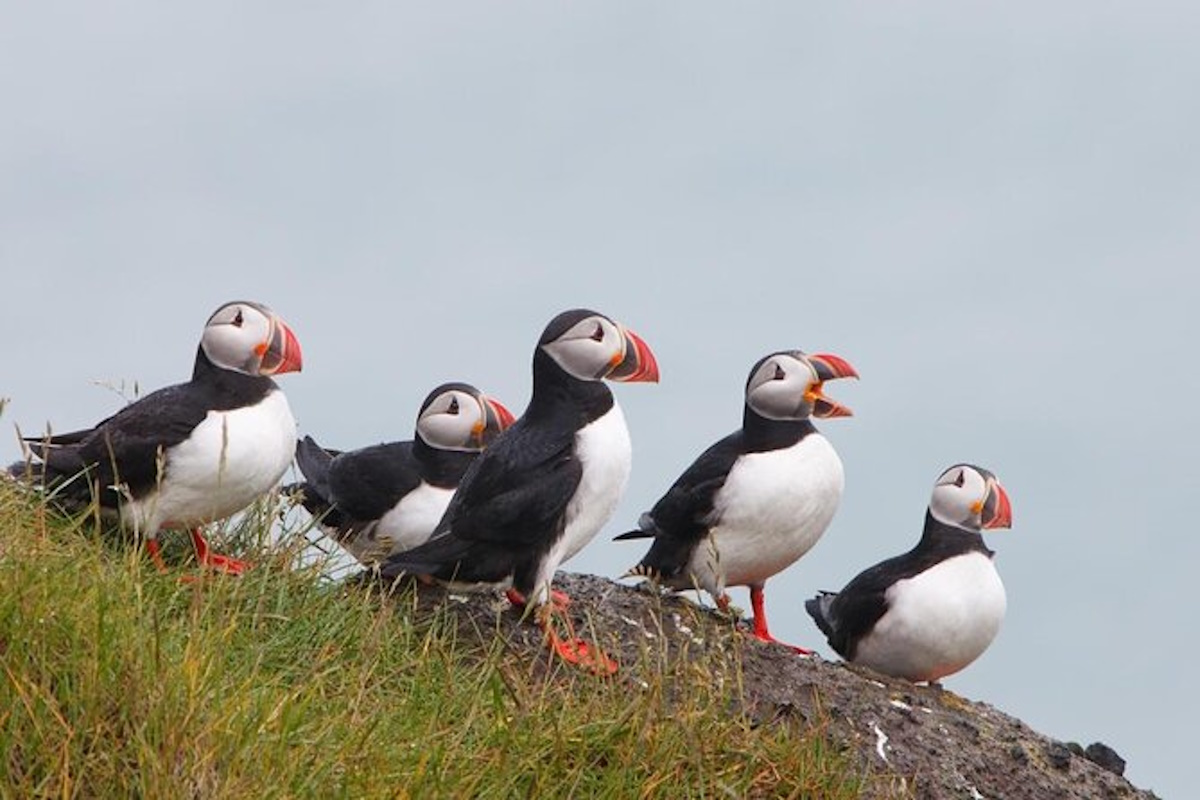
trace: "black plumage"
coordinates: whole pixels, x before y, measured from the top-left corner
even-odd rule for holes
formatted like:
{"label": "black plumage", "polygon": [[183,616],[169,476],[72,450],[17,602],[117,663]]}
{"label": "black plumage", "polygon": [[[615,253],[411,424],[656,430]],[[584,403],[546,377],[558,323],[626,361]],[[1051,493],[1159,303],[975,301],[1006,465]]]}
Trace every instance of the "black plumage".
{"label": "black plumage", "polygon": [[[270,377],[246,374],[215,366],[201,347],[197,351],[192,377],[188,382],[159,389],[128,405],[91,428],[47,437],[30,437],[25,440],[40,462],[13,464],[9,471],[18,476],[30,475],[48,489],[58,489],[57,497],[70,503],[87,504],[94,495],[102,507],[116,510],[124,496],[115,488],[119,483],[132,499],[141,499],[157,488],[164,475],[164,451],[185,441],[210,412],[228,410],[255,404],[279,387]],[[86,471],[87,481],[69,480]]]}
{"label": "black plumage", "polygon": [[297,444],[296,456],[298,465],[306,478],[305,482],[285,487],[284,492],[301,492],[303,506],[313,515],[320,516],[325,525],[336,530],[340,538],[351,536],[365,524],[377,521],[423,483],[446,489],[454,489],[478,454],[473,452],[445,450],[432,447],[421,439],[384,443],[348,452],[326,451],[309,435]]}
{"label": "black plumage", "polygon": [[[636,335],[603,315],[584,308],[558,314],[545,328],[533,353],[533,395],[522,417],[471,465],[429,542],[384,561],[380,570],[385,578],[407,573],[471,583],[499,583],[511,579],[514,590],[527,598],[569,552],[593,537],[603,519],[595,519],[596,529],[573,528],[571,514],[586,466],[579,453],[581,431],[619,409],[603,380],[656,381],[659,373],[652,352]],[[611,459],[613,469],[588,490],[596,494],[579,502],[616,503],[629,470],[628,432],[621,417],[609,441],[592,440],[593,458],[601,462]],[[565,537],[569,540],[557,552],[554,547]]]}
{"label": "black plumage", "polygon": [[707,537],[711,528],[719,523],[714,507],[715,499],[737,461],[746,454],[765,452],[791,447],[817,429],[809,420],[770,420],[745,404],[742,428],[728,435],[705,450],[684,472],[639,522],[639,528],[616,536],[615,541],[654,537],[649,551],[630,572],[670,583],[686,579],[684,572],[695,550]]}
{"label": "black plumage", "polygon": [[575,451],[575,432],[613,407],[612,392],[599,381],[582,381],[566,373],[540,348],[534,355],[533,395],[523,416],[470,466],[435,532],[426,544],[385,560],[380,568],[383,577],[395,577],[403,573],[427,574],[446,581],[498,583],[512,577],[514,588],[526,596],[533,591],[538,564],[564,529],[566,507],[578,486],[583,470]]}
{"label": "black plumage", "polygon": [[887,592],[897,582],[914,577],[953,557],[976,551],[991,558],[994,552],[985,545],[982,534],[942,523],[927,510],[922,537],[916,546],[908,552],[881,562],[859,574],[839,592],[823,592],[805,603],[806,610],[826,636],[831,647],[845,659],[854,661],[858,644],[872,629],[888,610]]}

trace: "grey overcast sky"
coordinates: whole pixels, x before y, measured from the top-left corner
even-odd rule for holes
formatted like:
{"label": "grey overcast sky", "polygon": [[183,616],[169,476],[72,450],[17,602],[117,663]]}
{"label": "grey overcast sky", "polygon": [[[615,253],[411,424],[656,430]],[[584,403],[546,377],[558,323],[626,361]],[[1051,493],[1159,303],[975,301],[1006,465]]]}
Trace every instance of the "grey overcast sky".
{"label": "grey overcast sky", "polygon": [[[835,522],[809,556],[767,586],[768,613],[779,638],[829,650],[801,608],[803,599],[916,542],[933,479],[948,464],[967,459],[997,471],[1014,501],[1015,529],[990,536],[1009,595],[1008,619],[992,649],[947,685],[1065,740],[1105,740],[1129,760],[1130,778],[1171,798],[1192,794],[1196,773],[1183,748],[1193,737],[1200,543],[1195,522],[1200,271],[1200,6],[1186,2],[604,3],[4,3],[0,31],[0,395],[11,399],[3,421],[31,431],[83,427],[114,411],[121,399],[95,382],[138,384],[144,391],[187,378],[203,321],[225,299],[261,299],[287,318],[304,346],[305,372],[281,378],[303,431],[342,449],[410,436],[419,400],[443,379],[471,380],[519,412],[528,398],[531,349],[546,320],[565,307],[592,306],[628,324],[656,349],[663,383],[616,387],[635,440],[634,476],[614,521],[567,569],[616,576],[639,558],[642,545],[613,542],[705,446],[739,425],[744,377],[755,359],[779,347],[834,352],[853,362],[863,379],[829,386],[857,415],[821,425],[847,465],[847,490]],[[12,437],[1,438],[0,457],[18,455]]]}

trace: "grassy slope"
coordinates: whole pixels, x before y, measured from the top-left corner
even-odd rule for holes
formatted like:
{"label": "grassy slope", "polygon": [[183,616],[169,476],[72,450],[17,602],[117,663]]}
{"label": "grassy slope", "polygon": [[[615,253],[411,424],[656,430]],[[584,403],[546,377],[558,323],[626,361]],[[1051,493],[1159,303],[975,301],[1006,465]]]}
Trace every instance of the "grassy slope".
{"label": "grassy slope", "polygon": [[290,554],[260,550],[252,554],[257,566],[239,580],[210,575],[186,584],[179,576],[199,574],[182,564],[176,574],[159,575],[135,548],[100,536],[92,519],[64,520],[0,480],[0,793],[4,796],[473,796],[731,796],[856,797],[861,786],[857,769],[818,732],[795,726],[754,726],[727,712],[739,684],[736,664],[661,665],[658,681],[637,691],[621,680],[604,681],[560,669],[551,680],[532,679],[530,666],[498,646],[490,653],[458,641],[448,616],[414,617],[402,598],[394,603],[324,583],[314,571],[292,571]]}

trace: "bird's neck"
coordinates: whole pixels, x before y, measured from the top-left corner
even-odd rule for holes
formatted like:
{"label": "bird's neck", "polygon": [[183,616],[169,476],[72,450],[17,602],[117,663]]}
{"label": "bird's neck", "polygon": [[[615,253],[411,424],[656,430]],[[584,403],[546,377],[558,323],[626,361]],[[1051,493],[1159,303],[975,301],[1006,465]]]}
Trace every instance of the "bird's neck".
{"label": "bird's neck", "polygon": [[233,394],[259,394],[264,395],[277,385],[269,376],[254,376],[218,366],[212,362],[201,347],[198,347],[191,381],[195,384],[210,386],[219,390],[226,390]]}
{"label": "bird's neck", "polygon": [[613,406],[614,401],[612,393],[602,381],[581,380],[565,372],[549,355],[539,349],[535,355],[533,365],[533,391],[525,415],[531,419],[545,418],[567,414],[578,417],[579,424],[585,424],[602,416]]}
{"label": "bird's neck", "polygon": [[469,464],[478,453],[468,451],[450,450],[433,447],[423,440],[420,435],[415,435],[412,444],[412,454],[421,465],[423,477],[432,485],[450,488],[458,483]]}
{"label": "bird's neck", "polygon": [[760,415],[747,405],[744,409],[742,430],[747,452],[758,452],[782,449],[795,444],[808,435],[818,431],[809,419],[797,420],[773,420]]}
{"label": "bird's neck", "polygon": [[974,550],[990,555],[994,554],[985,544],[981,533],[945,523],[939,520],[927,509],[922,537],[917,546],[919,550],[950,549],[963,552]]}

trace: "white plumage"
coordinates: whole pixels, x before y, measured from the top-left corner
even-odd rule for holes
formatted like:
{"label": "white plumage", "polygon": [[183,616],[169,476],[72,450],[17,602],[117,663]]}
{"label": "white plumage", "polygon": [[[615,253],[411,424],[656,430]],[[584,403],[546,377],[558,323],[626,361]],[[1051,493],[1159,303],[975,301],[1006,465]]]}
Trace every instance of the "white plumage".
{"label": "white plumage", "polygon": [[137,500],[121,505],[122,522],[138,531],[153,533],[162,528],[199,526],[226,517],[244,508],[278,483],[292,460],[296,434],[296,424],[285,395],[275,388],[257,404],[225,411],[211,411],[186,440],[165,451],[163,479],[158,489]]}
{"label": "white plumage", "polygon": [[837,510],[844,487],[844,472],[841,460],[826,438],[813,432],[786,449],[742,455],[714,500],[714,516],[719,522],[692,555],[688,570],[701,587],[718,598],[728,586],[761,584],[806,554],[822,536]]}
{"label": "white plumage", "polygon": [[378,520],[369,524],[343,546],[362,563],[369,564],[384,558],[391,553],[411,549],[425,542],[443,515],[454,493],[454,489],[438,487],[422,482],[419,486],[407,494]]}
{"label": "white plumage", "polygon": [[887,590],[888,610],[859,642],[854,661],[882,672],[916,681],[933,681],[961,670],[985,651],[997,634],[1006,612],[1006,593],[992,558],[984,553],[974,551],[950,558],[913,577],[898,581]]}
{"label": "white plumage", "polygon": [[538,602],[544,602],[549,599],[550,584],[557,569],[589,543],[612,516],[628,482],[632,461],[632,444],[623,413],[614,397],[612,408],[602,416],[580,429],[576,434],[576,456],[583,466],[580,482],[565,512],[564,531],[541,564],[537,579]]}

